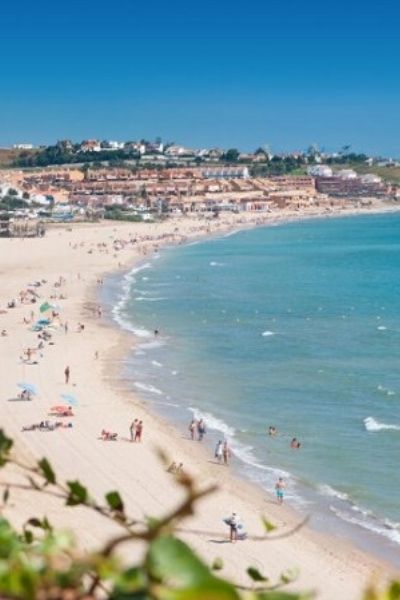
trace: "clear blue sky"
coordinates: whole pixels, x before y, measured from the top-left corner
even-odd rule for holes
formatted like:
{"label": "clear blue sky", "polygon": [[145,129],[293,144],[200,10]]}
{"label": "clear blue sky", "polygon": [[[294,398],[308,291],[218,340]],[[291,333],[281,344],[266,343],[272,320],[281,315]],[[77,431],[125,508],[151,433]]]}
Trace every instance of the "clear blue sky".
{"label": "clear blue sky", "polygon": [[274,150],[301,149],[314,142],[331,150],[349,143],[355,149],[400,157],[400,7],[396,0],[339,0],[335,2],[252,0],[204,0],[194,3],[181,0],[67,0],[2,0],[0,10],[2,47],[0,109],[0,146],[18,142],[50,143],[60,138],[81,139],[91,137],[118,139],[153,138],[157,136],[197,147],[208,146],[254,148],[267,142]]}

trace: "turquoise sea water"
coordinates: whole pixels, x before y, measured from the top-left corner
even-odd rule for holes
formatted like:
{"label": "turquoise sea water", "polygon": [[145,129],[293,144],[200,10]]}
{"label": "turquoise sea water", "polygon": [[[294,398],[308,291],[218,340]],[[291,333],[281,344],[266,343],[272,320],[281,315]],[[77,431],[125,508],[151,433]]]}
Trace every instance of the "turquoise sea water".
{"label": "turquoise sea water", "polygon": [[[400,214],[390,214],[301,222],[240,232],[230,236],[166,250],[112,286],[119,297],[112,313],[121,325],[139,333],[142,342],[127,362],[126,373],[147,402],[176,422],[186,425],[193,414],[206,418],[209,441],[227,437],[235,454],[235,467],[270,491],[279,472],[288,480],[287,500],[303,512],[312,513],[315,525],[356,539],[364,547],[373,548],[399,564],[400,528]],[[288,443],[294,435],[303,443],[300,451],[291,450]],[[274,440],[265,434],[269,424],[277,427],[279,434]]]}

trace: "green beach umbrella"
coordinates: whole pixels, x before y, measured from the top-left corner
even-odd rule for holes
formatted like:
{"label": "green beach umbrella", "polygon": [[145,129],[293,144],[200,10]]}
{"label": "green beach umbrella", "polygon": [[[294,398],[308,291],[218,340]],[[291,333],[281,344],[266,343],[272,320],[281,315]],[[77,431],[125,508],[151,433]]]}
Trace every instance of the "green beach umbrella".
{"label": "green beach umbrella", "polygon": [[53,307],[48,302],[44,302],[40,307],[39,309],[41,313],[43,313],[51,309]]}

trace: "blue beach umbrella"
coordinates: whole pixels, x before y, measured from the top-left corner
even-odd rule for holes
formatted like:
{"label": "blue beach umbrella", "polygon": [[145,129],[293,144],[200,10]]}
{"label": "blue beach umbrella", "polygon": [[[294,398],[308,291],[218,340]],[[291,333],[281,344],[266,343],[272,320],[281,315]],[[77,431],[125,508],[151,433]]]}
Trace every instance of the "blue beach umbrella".
{"label": "blue beach umbrella", "polygon": [[70,394],[61,394],[61,397],[64,401],[70,405],[74,405],[74,406],[78,404],[78,401],[76,397]]}
{"label": "blue beach umbrella", "polygon": [[33,384],[22,382],[18,383],[17,386],[23,390],[25,390],[28,392],[33,395],[37,395],[38,393],[37,387]]}

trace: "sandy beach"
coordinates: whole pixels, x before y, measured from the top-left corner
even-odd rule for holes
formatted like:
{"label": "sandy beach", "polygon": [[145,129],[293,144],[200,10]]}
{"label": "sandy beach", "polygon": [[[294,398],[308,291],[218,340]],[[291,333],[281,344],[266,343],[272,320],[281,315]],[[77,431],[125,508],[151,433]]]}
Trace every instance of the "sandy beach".
{"label": "sandy beach", "polygon": [[[208,561],[221,556],[225,566],[222,572],[241,584],[250,584],[245,568],[255,566],[275,581],[284,570],[299,569],[299,577],[290,587],[297,590],[315,590],[321,600],[358,599],[369,582],[381,582],[394,573],[390,566],[354,548],[349,542],[321,534],[305,527],[290,537],[262,542],[249,540],[234,544],[228,543],[228,530],[222,519],[235,510],[242,518],[250,535],[262,534],[262,514],[279,527],[277,534],[289,530],[299,523],[300,517],[286,505],[279,507],[274,497],[232,475],[229,470],[210,460],[210,453],[149,410],[124,383],[120,376],[122,361],[135,342],[134,336],[111,325],[98,306],[98,294],[102,278],[119,270],[122,274],[163,245],[184,243],[194,238],[284,220],[321,216],[315,210],[304,214],[283,212],[266,215],[224,215],[211,221],[188,218],[172,219],[160,224],[111,222],[54,227],[41,239],[0,239],[0,329],[7,333],[0,337],[2,428],[15,439],[17,451],[23,458],[47,456],[62,479],[77,478],[98,498],[111,489],[118,489],[123,497],[129,514],[139,519],[146,515],[161,516],[176,504],[182,493],[155,453],[158,446],[174,461],[179,462],[204,486],[218,482],[218,491],[198,504],[198,513],[186,521],[183,526],[198,533],[183,532],[182,536]],[[92,548],[112,534],[111,526],[83,508],[69,509],[50,497],[45,503],[42,495],[12,491],[10,506],[3,513],[19,526],[29,517],[47,515],[52,522],[76,532],[81,547]],[[73,394],[78,400],[73,417],[62,419],[73,424],[72,428],[59,428],[54,431],[22,431],[23,427],[45,420],[55,421],[49,413],[52,406],[64,404],[60,394]],[[46,301],[58,305],[52,337],[38,350],[37,332],[31,331],[31,311],[34,321],[40,318],[39,306]],[[129,426],[134,418],[144,420],[143,443],[131,444],[129,438]],[[20,382],[31,382],[39,392],[28,402],[15,400]],[[102,441],[100,434],[103,429],[118,433],[118,442]],[[29,288],[39,294],[34,304],[30,293],[22,303],[20,293]],[[347,214],[384,210],[378,205],[372,209],[343,211]],[[2,472],[0,484],[15,477],[13,472]],[[64,370],[70,368],[70,381],[66,384]],[[140,547],[130,549],[130,556],[141,551]],[[14,299],[16,308],[7,308],[8,303]],[[34,349],[29,358],[27,348]]]}

